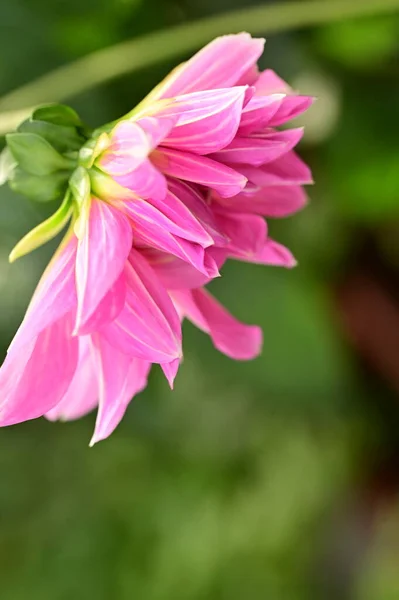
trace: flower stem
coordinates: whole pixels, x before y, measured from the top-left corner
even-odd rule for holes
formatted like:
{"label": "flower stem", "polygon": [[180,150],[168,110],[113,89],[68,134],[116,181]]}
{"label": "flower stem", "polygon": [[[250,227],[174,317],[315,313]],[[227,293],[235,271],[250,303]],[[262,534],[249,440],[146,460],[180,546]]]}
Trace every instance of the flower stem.
{"label": "flower stem", "polygon": [[[351,18],[399,10],[399,0],[311,0],[279,2],[226,13],[159,31],[100,50],[59,68],[3,96],[0,100],[0,111],[14,111],[42,103],[61,101],[86,91],[93,87],[130,72],[183,55],[198,48],[216,36],[245,30],[255,35],[260,35]],[[4,115],[0,115],[1,130],[5,131]],[[10,126],[16,113],[10,113]]]}

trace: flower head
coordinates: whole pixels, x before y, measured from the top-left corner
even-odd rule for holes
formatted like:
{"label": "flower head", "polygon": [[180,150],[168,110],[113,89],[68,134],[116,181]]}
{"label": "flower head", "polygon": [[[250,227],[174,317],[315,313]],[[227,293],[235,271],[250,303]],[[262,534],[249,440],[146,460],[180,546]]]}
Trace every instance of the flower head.
{"label": "flower head", "polygon": [[185,317],[210,336],[216,348],[233,359],[248,360],[258,355],[263,341],[260,328],[236,321],[203,287],[216,276],[228,258],[255,263],[293,267],[296,261],[287,249],[269,237],[265,217],[285,217],[302,208],[307,201],[301,185],[311,183],[310,171],[293,150],[302,135],[302,129],[278,129],[310,106],[312,98],[297,95],[270,70],[259,74],[256,63],[263,50],[263,40],[253,39],[246,33],[218,38],[177,69],[124,118],[95,132],[90,132],[70,108],[55,106],[41,108],[10,137],[3,161],[3,176],[15,190],[42,200],[64,198],[55,214],[24,237],[11,254],[12,261],[42,244],[70,224],[63,241],[44,274],[0,371],[0,424],[7,425],[45,415],[50,419],[75,419],[99,405],[93,443],[108,436],[119,423],[131,398],[145,387],[152,363],[159,364],[172,387],[182,356],[181,322]]}

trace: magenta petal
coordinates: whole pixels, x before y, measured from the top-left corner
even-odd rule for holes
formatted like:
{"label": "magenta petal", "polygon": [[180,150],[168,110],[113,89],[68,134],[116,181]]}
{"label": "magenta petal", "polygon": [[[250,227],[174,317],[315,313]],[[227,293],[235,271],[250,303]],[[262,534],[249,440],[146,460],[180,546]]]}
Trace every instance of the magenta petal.
{"label": "magenta petal", "polygon": [[52,421],[59,420],[67,421],[77,419],[90,412],[97,406],[99,391],[98,380],[94,365],[89,336],[81,336],[78,338],[79,348],[79,356],[77,368],[70,384],[66,392],[58,404],[45,415],[47,419]]}
{"label": "magenta petal", "polygon": [[295,152],[291,150],[278,159],[261,167],[257,168],[245,165],[241,165],[237,168],[247,177],[248,181],[260,187],[269,186],[294,185],[304,185],[313,183],[311,172],[309,168]]}
{"label": "magenta petal", "polygon": [[191,320],[196,326],[209,334],[216,348],[231,358],[238,360],[249,360],[258,356],[261,350],[263,337],[261,329],[256,326],[245,325],[238,321],[219,303],[206,291],[202,289],[187,291],[174,291],[172,296],[176,304],[185,316]]}
{"label": "magenta petal", "polygon": [[142,198],[149,198],[162,199],[165,197],[167,190],[167,186],[165,178],[161,172],[155,167],[149,159],[145,159],[136,169],[121,175],[115,176],[114,179],[119,185],[128,189],[135,193],[138,196]]}
{"label": "magenta petal", "polygon": [[303,134],[303,129],[300,128],[278,132],[274,131],[262,133],[248,137],[237,137],[225,148],[219,152],[212,155],[211,158],[230,164],[245,163],[254,166],[259,166],[274,161],[292,149],[299,141]]}
{"label": "magenta petal", "polygon": [[153,153],[152,160],[166,175],[201,184],[215,190],[223,197],[230,197],[235,195],[241,191],[246,185],[246,178],[240,173],[224,165],[205,157],[166,148],[163,148],[158,151]]}
{"label": "magenta petal", "polygon": [[69,386],[74,374],[77,365],[78,355],[78,344],[77,339],[71,337],[72,323],[70,315],[66,315],[46,328],[27,344],[21,352],[13,352],[8,354],[0,370],[0,387],[1,393],[0,416],[0,425],[5,426],[39,417],[51,410],[62,398]]}
{"label": "magenta petal", "polygon": [[147,116],[139,119],[137,123],[144,131],[149,141],[150,146],[153,151],[165,138],[170,132],[177,122],[177,117],[171,116],[158,116]]}
{"label": "magenta petal", "polygon": [[314,101],[314,97],[306,96],[293,95],[291,96],[287,96],[282,102],[279,108],[269,123],[269,126],[276,127],[281,125],[295,118],[310,108]]}
{"label": "magenta petal", "polygon": [[79,335],[89,334],[98,330],[106,324],[111,322],[117,317],[124,307],[126,296],[126,282],[124,273],[123,271],[119,277],[102,299],[94,312],[79,329]]}
{"label": "magenta petal", "polygon": [[108,437],[114,430],[121,420],[132,398],[146,387],[148,375],[151,365],[147,362],[132,358],[116,351],[101,335],[95,334],[92,338],[94,359],[100,382],[99,387],[100,392],[99,399],[99,405],[94,434],[91,441],[90,446]]}
{"label": "magenta petal", "polygon": [[177,358],[176,359],[168,363],[163,363],[160,365],[165,376],[169,384],[171,389],[173,389],[174,385],[174,381],[178,371],[180,364],[180,360],[181,359]]}
{"label": "magenta petal", "polygon": [[72,310],[76,305],[77,299],[75,285],[75,265],[77,241],[74,235],[61,251],[54,256],[44,273],[37,287],[24,319],[17,332],[7,352],[22,351],[23,346],[50,325]]}
{"label": "magenta petal", "polygon": [[[207,266],[204,261],[204,250],[203,246],[197,243],[189,241],[174,233],[178,231],[182,236],[193,237],[193,230],[189,231],[179,227],[165,215],[159,211],[149,203],[138,199],[133,201],[125,202],[122,207],[132,220],[135,233],[135,242],[137,246],[149,246],[176,256],[188,262],[201,272],[208,276],[217,276],[219,273],[210,273]],[[202,232],[200,238],[203,244],[204,236]],[[209,245],[209,238],[206,244]]]}
{"label": "magenta petal", "polygon": [[146,158],[152,149],[150,141],[142,128],[136,123],[126,120],[118,123],[113,130],[111,134],[111,144],[101,156],[98,162],[101,169],[113,176],[123,175],[139,167]]}
{"label": "magenta petal", "polygon": [[175,103],[165,110],[171,111],[174,117],[178,117],[177,124],[162,143],[162,145],[199,154],[207,154],[218,151],[232,141],[237,131],[240,121],[243,104],[247,87],[236,87],[227,89],[204,91],[177,97]]}
{"label": "magenta petal", "polygon": [[213,244],[213,239],[187,205],[175,194],[169,190],[164,200],[154,200],[150,199],[147,201],[154,206],[172,222],[176,225],[170,231],[186,239],[197,243],[205,247],[207,247]]}
{"label": "magenta petal", "polygon": [[127,292],[125,307],[115,321],[102,329],[102,333],[109,343],[122,352],[131,356],[156,363],[169,362],[181,356],[181,322],[167,293],[154,272],[138,251],[132,250],[130,257],[125,269]]}
{"label": "magenta petal", "polygon": [[243,110],[239,129],[239,135],[248,135],[255,131],[260,130],[267,126],[269,126],[272,119],[278,110],[285,97],[285,94],[273,94],[269,96],[254,96],[248,104]]}
{"label": "magenta petal", "polygon": [[251,192],[243,192],[231,199],[216,198],[217,203],[235,212],[243,212],[259,214],[269,217],[278,218],[285,217],[295,213],[303,208],[307,202],[307,196],[303,189],[299,186],[270,186],[272,187],[258,188]]}
{"label": "magenta petal", "polygon": [[191,185],[173,178],[168,178],[168,187],[171,193],[181,200],[184,204],[202,225],[214,242],[216,244],[222,244],[225,242],[225,238],[223,234],[218,228],[213,211],[198,189]]}
{"label": "magenta petal", "polygon": [[93,314],[108,291],[119,277],[122,271],[132,245],[132,232],[130,224],[126,216],[120,211],[103,202],[93,198],[91,202],[90,212],[83,236],[78,245],[76,264],[76,281],[78,304],[75,331],[79,330]]}
{"label": "magenta petal", "polygon": [[213,278],[200,272],[188,263],[172,255],[154,249],[144,248],[140,251],[145,257],[158,276],[163,286],[167,289],[180,289],[185,288],[189,289],[203,286]]}
{"label": "magenta petal", "polygon": [[257,255],[263,247],[266,240],[267,232],[267,226],[265,220],[260,216],[252,214],[227,212],[222,209],[217,212],[220,224],[230,241],[226,246],[226,248],[231,256],[248,260]]}
{"label": "magenta petal", "polygon": [[270,238],[268,238],[262,250],[258,254],[252,262],[255,262],[259,264],[264,264],[276,266],[281,266],[287,268],[292,268],[296,266],[297,262],[290,251],[284,246],[275,241]]}
{"label": "magenta petal", "polygon": [[176,76],[172,77],[169,85],[162,89],[162,94],[165,99],[189,92],[231,87],[255,64],[263,52],[264,40],[260,39],[253,39],[247,32],[235,35],[229,35],[217,38],[206,46],[195,55],[176,72]]}

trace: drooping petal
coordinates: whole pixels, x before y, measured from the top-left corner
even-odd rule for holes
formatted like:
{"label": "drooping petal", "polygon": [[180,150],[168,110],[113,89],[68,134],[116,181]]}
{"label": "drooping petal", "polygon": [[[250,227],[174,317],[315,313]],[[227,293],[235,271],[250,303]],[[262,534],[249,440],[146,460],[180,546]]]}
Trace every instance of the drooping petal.
{"label": "drooping petal", "polygon": [[0,425],[5,426],[36,418],[41,416],[53,408],[62,398],[69,386],[74,374],[77,365],[78,355],[78,343],[75,338],[71,338],[72,328],[72,320],[70,315],[66,315],[50,325],[27,343],[21,352],[9,352],[0,370]]}
{"label": "drooping petal", "polygon": [[212,154],[210,158],[229,164],[246,163],[253,166],[260,166],[270,162],[274,161],[292,149],[299,141],[303,134],[303,128],[281,131],[273,131],[255,135],[248,137],[236,137],[229,145],[219,152]]}
{"label": "drooping petal", "polygon": [[[208,276],[218,276],[218,271],[213,269],[209,272],[209,265],[205,264],[204,239],[204,229],[200,236],[202,244],[185,239],[181,236],[193,237],[193,230],[186,230],[180,227],[148,202],[144,202],[139,199],[122,203],[123,209],[127,215],[131,218],[135,234],[135,242],[136,246],[149,246],[176,256],[191,264],[202,273]],[[206,245],[210,245],[208,237]]]}
{"label": "drooping petal", "polygon": [[163,146],[184,150],[197,154],[207,154],[218,151],[232,141],[240,124],[241,114],[246,93],[248,88],[243,86],[227,89],[212,90],[179,96],[173,104],[164,109],[166,114],[170,114],[177,119],[176,125],[162,142]]}
{"label": "drooping petal", "polygon": [[249,68],[255,64],[263,51],[264,39],[254,39],[247,33],[219,37],[207,45],[182,66],[175,70],[172,77],[159,86],[159,97],[168,98],[187,93],[197,91],[231,87],[235,85],[242,75],[247,72]]}
{"label": "drooping petal", "polygon": [[172,361],[168,363],[163,363],[160,365],[163,372],[169,384],[171,389],[173,389],[174,385],[174,381],[178,371],[180,364],[180,360],[181,359],[177,358]]}
{"label": "drooping petal", "polygon": [[269,69],[261,73],[254,84],[256,91],[256,95],[265,96],[270,94],[281,93],[286,94],[278,109],[269,123],[269,126],[275,127],[281,125],[305,112],[314,102],[314,98],[309,96],[303,96],[295,94],[288,84],[281,79],[275,72]]}
{"label": "drooping petal", "polygon": [[82,336],[78,337],[79,351],[78,365],[71,382],[66,392],[60,401],[55,407],[45,414],[46,418],[52,421],[60,420],[64,421],[75,420],[92,411],[98,405],[99,390],[98,379],[94,363],[91,349],[90,336]]}
{"label": "drooping petal", "polygon": [[246,325],[238,321],[203,288],[189,291],[177,290],[170,294],[184,316],[191,320],[195,325],[210,335],[214,345],[219,351],[236,360],[251,360],[260,354],[262,343],[262,331],[258,326]]}
{"label": "drooping petal", "polygon": [[36,289],[24,319],[19,328],[7,352],[23,352],[23,346],[29,342],[47,327],[58,320],[75,307],[77,300],[75,284],[75,267],[77,240],[72,235],[62,248],[55,255],[46,269]]}
{"label": "drooping petal", "polygon": [[234,196],[242,190],[246,184],[246,177],[229,167],[203,156],[194,155],[189,153],[162,147],[162,151],[158,150],[152,154],[152,160],[157,167],[166,175],[201,184],[217,191],[221,196],[226,197]]}
{"label": "drooping petal", "polygon": [[293,255],[286,247],[270,238],[268,238],[261,251],[254,258],[251,262],[255,262],[259,264],[263,264],[277,266],[281,266],[287,268],[292,268],[296,266],[297,262]]}
{"label": "drooping petal", "polygon": [[269,126],[272,119],[278,110],[285,97],[285,94],[273,94],[266,96],[254,96],[244,108],[242,112],[239,130],[238,129],[240,135],[249,135],[255,131],[259,131],[265,127]]}
{"label": "drooping petal", "polygon": [[313,183],[311,172],[309,168],[295,152],[291,150],[278,159],[272,162],[258,168],[245,165],[240,165],[236,167],[247,177],[248,181],[260,187],[290,185],[304,185]]}
{"label": "drooping petal", "polygon": [[130,257],[125,269],[127,292],[125,307],[113,323],[106,325],[101,331],[102,335],[116,348],[121,352],[140,359],[158,363],[169,362],[181,356],[181,324],[175,309],[166,291],[163,287],[158,278],[145,259],[138,251],[132,250]]}
{"label": "drooping petal", "polygon": [[299,186],[291,185],[293,186],[260,187],[256,188],[252,191],[244,191],[233,198],[229,199],[225,199],[218,196],[213,196],[216,202],[234,212],[244,212],[258,214],[268,217],[279,218],[286,217],[295,213],[302,209],[307,204],[307,196],[303,189]]}
{"label": "drooping petal", "polygon": [[94,332],[98,330],[105,325],[113,321],[120,313],[125,305],[126,293],[126,279],[123,271],[102,299],[95,310],[92,314],[79,329],[79,334],[80,336]]}
{"label": "drooping petal", "polygon": [[85,324],[87,320],[91,317],[101,301],[119,277],[123,269],[132,245],[132,229],[127,217],[110,205],[93,198],[91,204],[88,221],[85,227],[83,237],[79,241],[76,260],[76,283],[78,302],[75,330],[76,334]]}
{"label": "drooping petal", "polygon": [[132,398],[146,387],[151,363],[133,358],[115,350],[101,335],[95,334],[92,338],[95,366],[99,379],[99,405],[94,434],[91,441],[90,446],[108,437],[114,430],[121,420]]}
{"label": "drooping petal", "polygon": [[215,244],[223,244],[225,240],[223,233],[218,228],[212,209],[206,201],[203,195],[199,190],[199,188],[182,181],[172,178],[168,178],[168,187],[171,193],[180,199],[201,224],[213,240]]}
{"label": "drooping petal", "polygon": [[200,272],[188,263],[172,255],[150,248],[143,248],[141,252],[156,273],[162,284],[167,289],[188,289],[200,287],[210,282],[212,278]]}
{"label": "drooping petal", "polygon": [[222,209],[217,211],[217,217],[220,223],[220,227],[223,229],[229,240],[226,246],[230,256],[241,258],[245,260],[251,260],[251,257],[257,256],[263,247],[267,236],[267,225],[263,217],[254,214],[238,213],[230,212]]}

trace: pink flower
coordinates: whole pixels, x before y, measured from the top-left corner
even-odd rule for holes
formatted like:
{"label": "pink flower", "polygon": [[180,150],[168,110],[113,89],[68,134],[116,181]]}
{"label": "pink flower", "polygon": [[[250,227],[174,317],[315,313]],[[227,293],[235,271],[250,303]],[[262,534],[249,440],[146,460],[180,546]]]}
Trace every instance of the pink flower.
{"label": "pink flower", "polygon": [[[58,230],[72,216],[73,225],[41,280],[0,371],[0,425],[9,425],[44,415],[51,419],[75,419],[99,405],[93,443],[110,435],[120,421],[131,398],[145,388],[152,363],[159,364],[172,387],[182,356],[181,321],[186,317],[210,336],[216,348],[235,360],[247,360],[259,355],[262,343],[261,329],[237,322],[204,288],[229,258],[258,263],[291,267],[296,264],[291,252],[269,237],[265,217],[284,217],[302,208],[306,201],[301,185],[312,182],[309,169],[292,150],[302,136],[302,129],[275,129],[311,106],[311,98],[296,95],[271,70],[259,74],[255,64],[263,50],[263,41],[241,34],[218,38],[173,72],[133,112],[81,149],[78,176],[70,179],[70,193],[60,210],[64,219],[51,225]],[[30,250],[37,246],[35,230],[21,242]],[[40,229],[41,241],[49,238],[47,225]]]}

